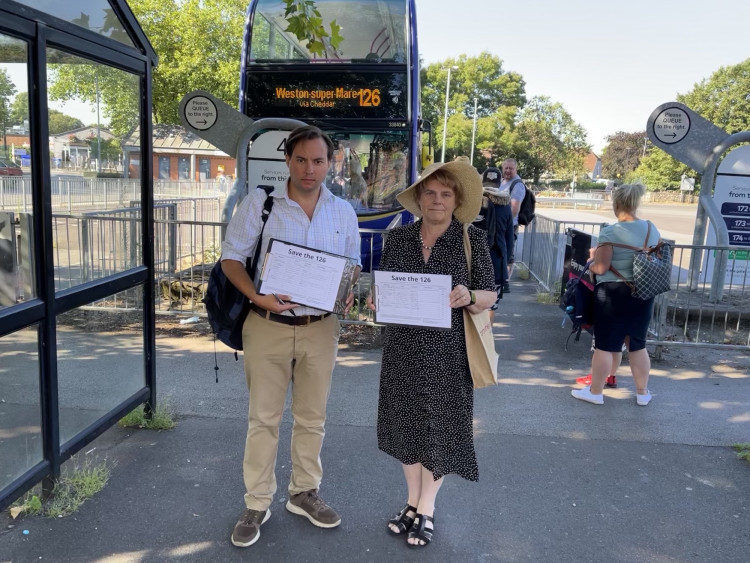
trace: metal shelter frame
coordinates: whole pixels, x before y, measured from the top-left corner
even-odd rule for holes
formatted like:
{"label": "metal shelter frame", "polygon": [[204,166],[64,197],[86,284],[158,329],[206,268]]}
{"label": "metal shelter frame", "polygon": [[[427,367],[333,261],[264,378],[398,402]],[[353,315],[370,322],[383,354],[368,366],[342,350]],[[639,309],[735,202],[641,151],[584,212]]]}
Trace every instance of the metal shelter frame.
{"label": "metal shelter frame", "polygon": [[[38,405],[41,423],[42,459],[31,463],[20,476],[8,482],[0,482],[0,510],[41,481],[45,491],[50,491],[61,474],[61,465],[138,405],[146,402],[147,410],[156,406],[154,284],[151,114],[152,110],[152,72],[157,63],[157,56],[125,0],[108,0],[110,8],[133,44],[126,44],[38,9],[12,0],[4,0],[0,6],[0,35],[26,43],[29,94],[31,176],[33,211],[32,245],[34,249],[32,260],[35,276],[33,297],[0,309],[0,339],[31,327],[36,327],[39,389]],[[143,242],[141,263],[124,271],[59,291],[54,287],[54,234],[52,229],[51,178],[49,145],[47,73],[48,67],[47,52],[51,48],[135,75],[139,86],[139,126],[147,134],[141,135],[141,200],[143,212],[139,224]],[[143,386],[105,414],[61,443],[56,317],[92,302],[134,288],[141,290],[143,302]]]}

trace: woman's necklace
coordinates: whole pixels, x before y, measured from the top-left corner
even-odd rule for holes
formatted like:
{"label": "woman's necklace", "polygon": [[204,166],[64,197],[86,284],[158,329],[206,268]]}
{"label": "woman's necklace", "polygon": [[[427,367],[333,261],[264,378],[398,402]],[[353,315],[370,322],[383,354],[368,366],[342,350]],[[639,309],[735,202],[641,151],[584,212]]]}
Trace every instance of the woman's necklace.
{"label": "woman's necklace", "polygon": [[421,229],[420,229],[419,233],[419,237],[420,243],[423,249],[429,251],[430,251],[434,248],[434,244],[433,246],[427,246],[423,241]]}

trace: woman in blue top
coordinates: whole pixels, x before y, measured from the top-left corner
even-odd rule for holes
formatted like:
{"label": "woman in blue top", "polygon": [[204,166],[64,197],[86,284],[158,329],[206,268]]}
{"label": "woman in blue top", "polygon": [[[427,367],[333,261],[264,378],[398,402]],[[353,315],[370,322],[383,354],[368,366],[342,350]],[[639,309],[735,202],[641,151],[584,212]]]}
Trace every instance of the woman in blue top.
{"label": "woman in blue top", "polygon": [[[641,406],[648,405],[652,397],[648,389],[650,360],[646,347],[647,332],[653,309],[653,299],[643,300],[632,296],[629,282],[633,282],[633,261],[634,251],[604,243],[617,243],[640,248],[657,244],[661,238],[658,231],[650,222],[637,218],[636,212],[646,188],[640,184],[625,184],[612,191],[613,211],[619,222],[601,229],[597,247],[590,250],[590,271],[597,275],[595,295],[594,322],[595,349],[592,361],[592,381],[590,386],[571,391],[574,397],[594,404],[603,404],[603,387],[606,377],[619,358],[623,343],[627,345],[629,352],[629,364],[636,387],[636,403]],[[621,274],[622,279],[612,271],[611,266]]]}

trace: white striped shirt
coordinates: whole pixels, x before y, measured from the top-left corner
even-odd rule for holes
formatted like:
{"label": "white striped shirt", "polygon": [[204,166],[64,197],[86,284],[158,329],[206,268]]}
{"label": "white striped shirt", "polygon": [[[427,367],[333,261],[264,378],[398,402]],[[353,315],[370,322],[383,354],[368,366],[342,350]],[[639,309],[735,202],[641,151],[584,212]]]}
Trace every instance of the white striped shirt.
{"label": "white striped shirt", "polygon": [[[360,238],[356,213],[350,204],[332,194],[323,183],[311,220],[297,203],[289,198],[287,185],[272,192],[274,203],[263,233],[259,263],[253,284],[258,287],[261,266],[271,238],[356,259],[361,267]],[[257,188],[244,198],[229,222],[225,239],[222,244],[221,260],[230,259],[245,263],[252,258],[261,227],[261,214],[266,196],[266,191]],[[296,315],[319,315],[325,312],[313,308],[301,306],[294,309]]]}

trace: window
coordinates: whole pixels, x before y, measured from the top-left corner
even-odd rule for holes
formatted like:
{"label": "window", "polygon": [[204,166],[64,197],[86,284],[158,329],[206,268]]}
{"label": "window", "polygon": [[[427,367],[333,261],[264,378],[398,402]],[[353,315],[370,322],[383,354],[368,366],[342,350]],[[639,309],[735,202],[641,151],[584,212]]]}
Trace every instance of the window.
{"label": "window", "polygon": [[187,157],[178,157],[178,179],[190,179],[190,159]]}
{"label": "window", "polygon": [[207,180],[211,178],[210,160],[205,158],[201,158],[199,162],[199,172],[201,180]]}
{"label": "window", "polygon": [[171,177],[171,166],[170,157],[158,157],[158,174],[159,179],[164,179],[169,180]]}

